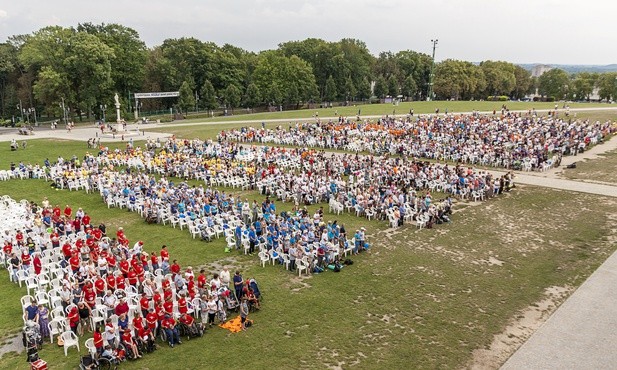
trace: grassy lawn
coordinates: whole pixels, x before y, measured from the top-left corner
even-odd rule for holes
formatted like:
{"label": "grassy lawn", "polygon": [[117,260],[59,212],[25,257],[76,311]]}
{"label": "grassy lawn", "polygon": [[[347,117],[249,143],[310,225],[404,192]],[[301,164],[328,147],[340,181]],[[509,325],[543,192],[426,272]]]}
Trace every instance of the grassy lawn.
{"label": "grassy lawn", "polygon": [[[454,368],[469,364],[473,350],[486,347],[519,312],[543,298],[545,289],[552,286],[578,286],[615,248],[609,240],[616,230],[612,216],[617,210],[614,199],[523,186],[501,198],[478,204],[461,204],[452,224],[420,231],[409,225],[394,231],[385,229],[385,223],[361,220],[349,215],[333,217],[344,223],[349,230],[365,223],[373,246],[369,252],[354,258],[355,264],[337,274],[329,272],[299,280],[279,266],[261,268],[254,257],[223,253],[223,241],[209,243],[193,240],[187,232],[160,225],[147,225],[135,214],[117,209],[107,209],[97,195],[53,190],[44,182],[33,180],[15,180],[2,183],[2,192],[15,198],[39,200],[47,195],[53,203],[81,206],[89,211],[97,222],[104,221],[112,230],[124,225],[130,240],[144,239],[146,250],[158,250],[161,244],[169,244],[171,253],[184,266],[211,266],[223,263],[242,268],[245,277],[252,276],[258,280],[265,297],[264,310],[252,316],[256,324],[247,332],[234,335],[215,327],[202,339],[190,341],[172,350],[165,347],[137,362],[123,364],[122,368],[132,369],[172,367],[181,361],[183,368],[221,368],[233,363],[235,368],[319,368],[357,364],[359,368],[402,368],[412,363],[415,368]],[[0,333],[14,332],[21,327],[18,298],[26,292],[11,285],[5,275],[0,281],[5,310],[0,311]],[[77,365],[76,350],[65,358],[60,348],[47,344],[40,355],[56,369],[71,369]],[[8,354],[0,359],[0,368],[23,367],[24,356]],[[594,212],[579,212],[592,204]],[[279,202],[278,209],[283,210],[290,206]],[[245,193],[241,196],[257,197],[255,193]]]}
{"label": "grassy lawn", "polygon": [[[49,158],[50,162],[56,162],[58,157],[61,156],[66,160],[71,159],[74,154],[81,160],[88,151],[94,155],[98,154],[98,149],[88,149],[85,141],[65,140],[58,139],[54,140],[50,139],[35,139],[27,141],[27,149],[20,149],[16,151],[11,151],[8,142],[0,143],[0,169],[8,169],[11,162],[17,164],[21,161],[25,164],[43,164],[45,158]],[[119,143],[104,143],[112,150],[118,148],[122,149],[126,148],[126,143],[117,142]],[[143,143],[139,141],[135,141],[135,146]]]}
{"label": "grassy lawn", "polygon": [[578,180],[589,180],[613,183],[617,183],[617,174],[613,169],[617,167],[617,151],[610,151],[598,156],[600,158],[585,160],[577,162],[577,168],[573,169],[563,169],[560,174],[567,179]]}

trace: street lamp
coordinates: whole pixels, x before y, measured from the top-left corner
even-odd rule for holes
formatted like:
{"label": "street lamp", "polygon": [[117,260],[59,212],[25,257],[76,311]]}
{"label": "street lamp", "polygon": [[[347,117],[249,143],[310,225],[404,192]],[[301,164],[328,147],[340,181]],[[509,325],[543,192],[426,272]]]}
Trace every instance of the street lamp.
{"label": "street lamp", "polygon": [[105,121],[105,114],[107,107],[105,104],[101,104],[100,107],[102,114],[102,120],[104,124]]}
{"label": "street lamp", "polygon": [[428,92],[427,101],[429,101],[433,100],[433,88],[434,74],[435,56],[435,52],[436,46],[438,42],[438,39],[431,39],[431,42],[433,46],[432,49],[432,59],[430,72],[429,77],[429,88]]}

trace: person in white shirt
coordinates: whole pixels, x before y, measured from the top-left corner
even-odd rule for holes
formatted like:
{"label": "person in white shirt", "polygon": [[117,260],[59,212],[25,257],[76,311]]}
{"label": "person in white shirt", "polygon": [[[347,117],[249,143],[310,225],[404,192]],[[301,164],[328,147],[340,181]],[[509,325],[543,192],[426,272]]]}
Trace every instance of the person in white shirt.
{"label": "person in white shirt", "polygon": [[224,266],[223,270],[220,273],[220,279],[222,286],[229,288],[229,286],[231,279],[230,273],[228,267],[229,266]]}

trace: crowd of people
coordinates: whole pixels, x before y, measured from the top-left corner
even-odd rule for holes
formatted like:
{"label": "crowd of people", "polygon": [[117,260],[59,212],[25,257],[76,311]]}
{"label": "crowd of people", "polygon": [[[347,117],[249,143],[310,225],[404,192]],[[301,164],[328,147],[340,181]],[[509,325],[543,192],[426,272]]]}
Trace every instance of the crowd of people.
{"label": "crowd of people", "polygon": [[204,270],[196,271],[190,266],[183,268],[170,252],[171,247],[164,245],[157,251],[149,248],[141,241],[130,241],[121,226],[113,236],[104,224],[95,224],[81,207],[75,211],[69,206],[51,205],[46,198],[39,204],[23,201],[18,203],[4,195],[0,201],[1,215],[2,260],[8,270],[11,281],[19,285],[26,284],[29,293],[22,300],[24,322],[36,324],[42,338],[64,337],[63,333],[71,331],[75,336],[92,335],[91,352],[97,356],[137,358],[156,349],[156,337],[164,338],[171,347],[181,343],[181,336],[200,336],[206,326],[226,321],[228,310],[239,310],[245,320],[249,310],[260,308],[260,293],[254,280],[244,280],[239,270],[233,273],[225,266],[222,271],[209,274]]}
{"label": "crowd of people", "polygon": [[356,120],[340,117],[338,121],[303,123],[270,129],[249,127],[222,131],[218,139],[241,142],[335,149],[374,154],[398,154],[409,157],[432,159],[517,169],[522,169],[528,163],[532,169],[543,170],[558,164],[562,155],[575,155],[604,140],[617,131],[617,127],[611,122],[596,122],[571,118],[563,119],[552,116],[541,117],[533,113],[514,113],[504,111],[502,115],[460,114],[409,116],[405,118],[385,117],[374,122],[369,120]]}

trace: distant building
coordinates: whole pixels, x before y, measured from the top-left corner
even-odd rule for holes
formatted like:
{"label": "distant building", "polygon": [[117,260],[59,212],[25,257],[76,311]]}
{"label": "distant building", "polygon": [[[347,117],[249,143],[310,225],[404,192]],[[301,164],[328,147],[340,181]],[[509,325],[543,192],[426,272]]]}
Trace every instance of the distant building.
{"label": "distant building", "polygon": [[536,65],[531,69],[531,73],[532,77],[538,77],[552,69],[553,69],[551,66],[547,65]]}

